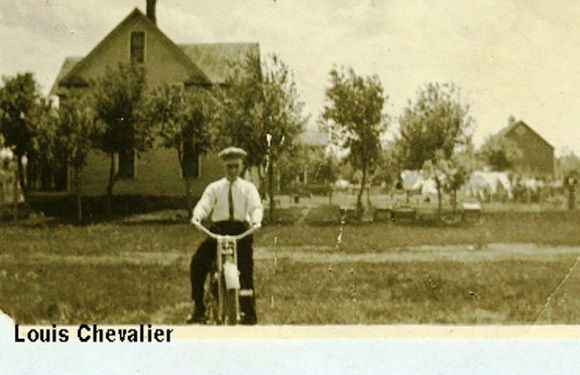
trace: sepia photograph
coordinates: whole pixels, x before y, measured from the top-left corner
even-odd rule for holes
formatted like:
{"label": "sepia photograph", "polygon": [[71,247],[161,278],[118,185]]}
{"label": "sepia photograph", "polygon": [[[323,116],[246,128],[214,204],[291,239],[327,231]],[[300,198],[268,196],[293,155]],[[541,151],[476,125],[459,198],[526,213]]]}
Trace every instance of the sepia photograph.
{"label": "sepia photograph", "polygon": [[16,324],[15,342],[108,342],[170,342],[175,336],[174,325],[187,329],[212,326],[405,326],[570,326],[580,324],[580,134],[579,125],[580,5],[574,1],[549,2],[526,0],[501,1],[295,0],[205,1],[155,0],[0,0],[0,310],[4,318]]}

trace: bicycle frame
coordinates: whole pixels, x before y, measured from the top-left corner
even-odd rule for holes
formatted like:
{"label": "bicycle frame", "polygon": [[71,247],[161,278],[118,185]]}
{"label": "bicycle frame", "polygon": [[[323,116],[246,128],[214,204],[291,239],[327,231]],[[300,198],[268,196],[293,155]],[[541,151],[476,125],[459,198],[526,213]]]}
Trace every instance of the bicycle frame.
{"label": "bicycle frame", "polygon": [[240,308],[239,304],[240,290],[240,286],[239,273],[237,263],[237,241],[251,234],[261,227],[256,224],[243,233],[238,235],[221,235],[213,233],[199,223],[192,223],[201,231],[217,241],[216,258],[216,274],[209,277],[214,277],[217,282],[217,324],[223,324],[234,325],[240,321]]}

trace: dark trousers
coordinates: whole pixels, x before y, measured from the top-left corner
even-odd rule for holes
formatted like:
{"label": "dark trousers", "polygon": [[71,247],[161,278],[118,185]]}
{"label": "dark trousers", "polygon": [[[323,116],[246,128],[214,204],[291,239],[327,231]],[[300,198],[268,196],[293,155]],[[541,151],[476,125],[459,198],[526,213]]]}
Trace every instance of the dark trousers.
{"label": "dark trousers", "polygon": [[[205,307],[203,299],[204,295],[204,283],[212,263],[216,258],[216,253],[217,241],[208,237],[200,245],[198,249],[191,259],[190,270],[192,297],[197,307]],[[238,241],[237,246],[238,267],[240,272],[240,279],[241,289],[254,289],[253,280],[253,237],[250,235]],[[234,235],[242,233],[248,229],[247,223],[236,221],[224,221],[211,224],[210,229],[213,233]],[[240,306],[242,311],[246,316],[255,317],[255,306],[254,297],[240,297]]]}

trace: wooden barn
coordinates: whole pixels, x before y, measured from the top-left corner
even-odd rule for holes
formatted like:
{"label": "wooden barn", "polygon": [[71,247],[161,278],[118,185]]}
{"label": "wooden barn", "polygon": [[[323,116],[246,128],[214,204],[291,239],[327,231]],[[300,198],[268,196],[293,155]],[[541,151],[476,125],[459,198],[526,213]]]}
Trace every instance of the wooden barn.
{"label": "wooden barn", "polygon": [[507,138],[517,145],[521,151],[521,155],[518,159],[513,161],[514,167],[522,173],[532,176],[553,177],[554,173],[555,160],[554,155],[554,147],[528,125],[523,121],[510,118],[508,125],[497,134],[497,136]]}

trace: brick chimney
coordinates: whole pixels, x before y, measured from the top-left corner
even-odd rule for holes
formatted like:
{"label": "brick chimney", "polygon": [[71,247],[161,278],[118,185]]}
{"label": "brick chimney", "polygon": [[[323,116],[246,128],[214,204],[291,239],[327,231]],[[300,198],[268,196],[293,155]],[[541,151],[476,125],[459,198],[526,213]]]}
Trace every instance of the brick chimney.
{"label": "brick chimney", "polygon": [[155,9],[157,0],[147,0],[146,3],[146,14],[149,19],[155,24],[156,24],[156,18]]}

